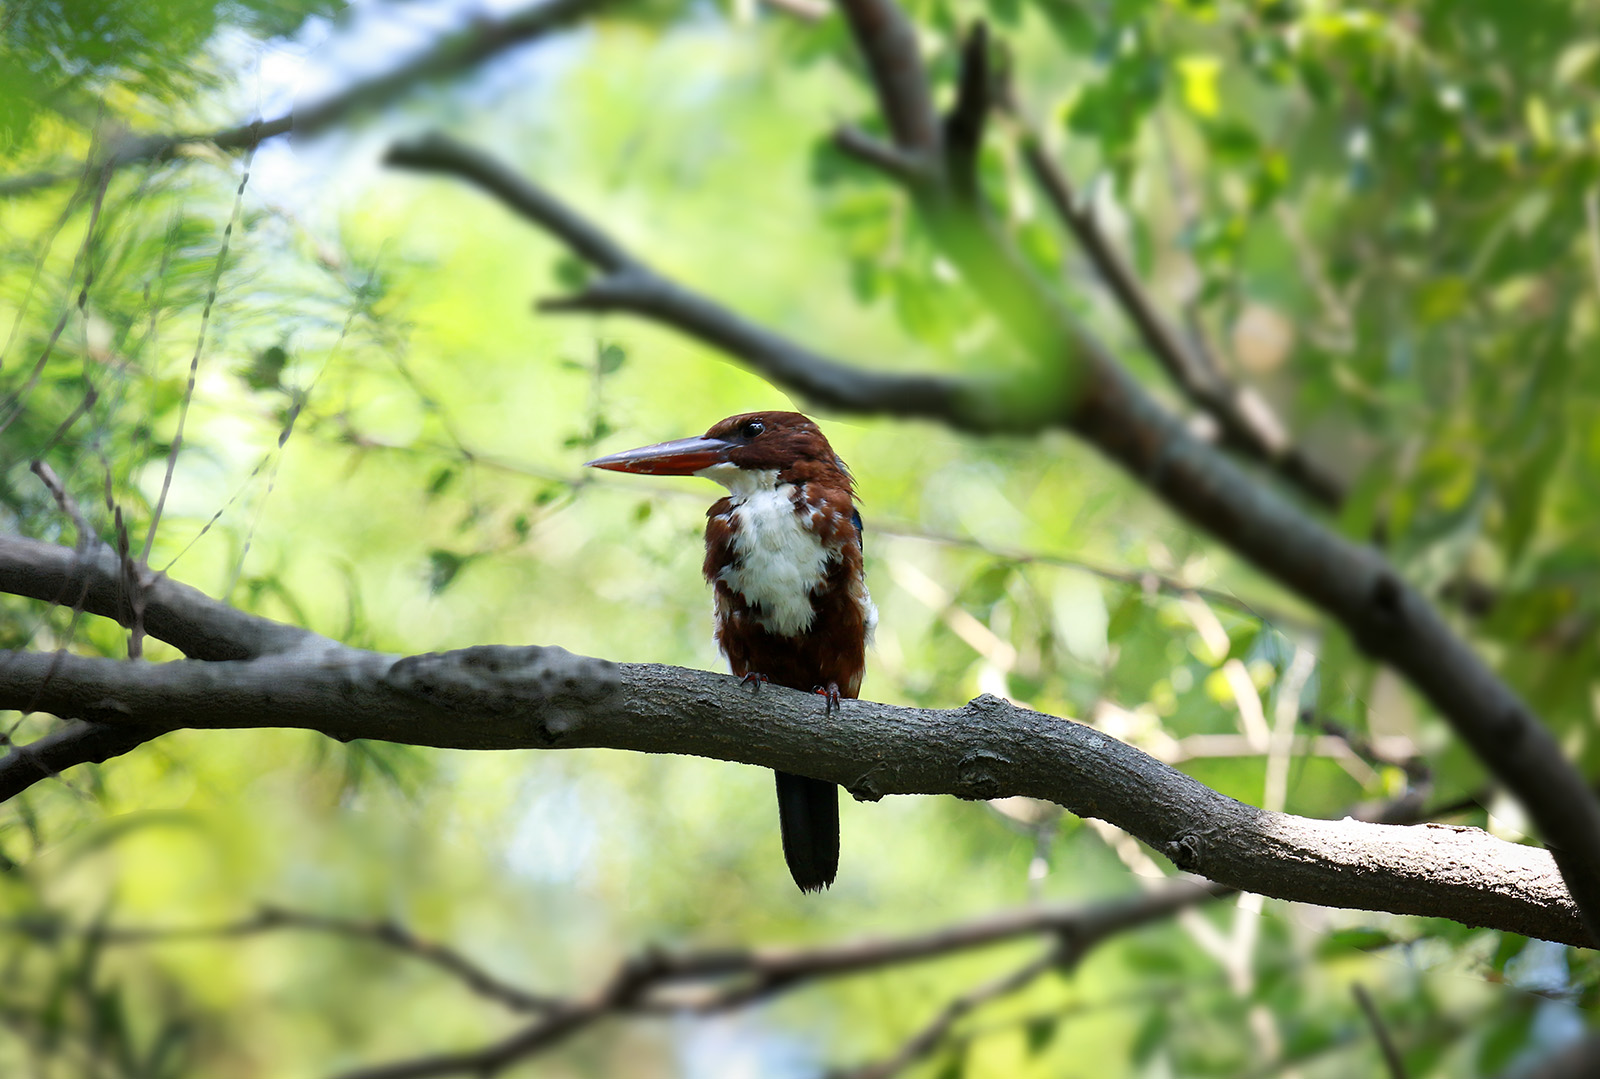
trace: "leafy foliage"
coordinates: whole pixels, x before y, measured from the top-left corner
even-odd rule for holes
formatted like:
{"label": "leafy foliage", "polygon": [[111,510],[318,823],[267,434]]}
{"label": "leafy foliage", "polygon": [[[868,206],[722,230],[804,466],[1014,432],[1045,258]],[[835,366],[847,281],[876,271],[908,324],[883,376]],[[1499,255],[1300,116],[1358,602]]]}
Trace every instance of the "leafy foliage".
{"label": "leafy foliage", "polygon": [[[0,513],[8,530],[71,544],[75,528],[28,464],[47,461],[98,536],[140,557],[157,510],[150,564],[244,607],[368,647],[411,652],[495,641],[549,643],[619,659],[710,665],[697,543],[706,492],[578,475],[596,451],[699,431],[721,415],[788,402],[702,348],[637,321],[593,323],[530,314],[528,298],[582,287],[584,270],[472,192],[365,168],[372,146],[336,132],[323,142],[95,172],[0,205]],[[913,4],[941,92],[948,92],[960,30],[982,13],[1006,42],[1021,104],[1163,310],[1180,316],[1345,484],[1339,527],[1385,546],[1453,615],[1597,777],[1600,414],[1600,130],[1600,8],[1561,0],[929,2]],[[1036,806],[922,800],[845,807],[842,881],[821,903],[790,895],[774,843],[766,778],[704,761],[545,754],[489,759],[260,733],[169,736],[128,757],[39,784],[0,812],[0,1071],[147,1076],[293,1074],[491,1040],[509,1020],[430,972],[356,942],[284,934],[157,944],[116,943],[107,927],[223,925],[265,900],[354,917],[395,917],[538,990],[587,989],[648,943],[718,946],[907,931],[1025,901],[1117,895],[1156,863],[1123,838]],[[867,501],[869,576],[884,615],[865,695],[944,707],[986,690],[1098,724],[1245,802],[1323,817],[1410,799],[1514,836],[1520,823],[1423,703],[1221,549],[1156,510],[1128,481],[1068,442],[961,441],[939,430],[824,420]],[[840,116],[874,121],[841,19],[809,23],[736,5],[643,19],[507,59],[379,119],[378,136],[446,119],[500,146],[663,268],[795,338],[881,368],[984,372],[1017,362],[1014,350],[892,191],[819,139]],[[972,1016],[921,1066],[925,1075],[1066,1075],[1094,1060],[1135,1075],[1376,1074],[1382,1064],[1349,984],[1369,987],[1414,1076],[1491,1074],[1533,1058],[1585,1024],[1600,987],[1594,956],[1448,924],[1247,900],[1122,939]],[[311,41],[326,2],[23,2],[0,13],[0,161],[20,175],[133,130],[200,130],[260,72],[234,61]],[[761,1075],[888,1056],[952,998],[1016,963],[1005,949],[828,984],[720,1026],[636,1026],[561,1049],[562,1074],[732,1074],[743,1052]],[[1013,133],[997,124],[982,160],[983,193],[1034,265],[1141,376],[1162,379],[1027,176]],[[119,627],[6,597],[0,607],[5,644],[126,655]],[[5,720],[16,742],[52,729],[33,714]]]}

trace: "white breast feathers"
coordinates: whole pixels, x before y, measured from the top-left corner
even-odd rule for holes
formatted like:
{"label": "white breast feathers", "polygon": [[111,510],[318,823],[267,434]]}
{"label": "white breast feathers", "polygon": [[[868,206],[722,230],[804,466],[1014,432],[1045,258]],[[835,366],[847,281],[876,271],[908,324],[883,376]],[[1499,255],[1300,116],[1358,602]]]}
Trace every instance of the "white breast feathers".
{"label": "white breast feathers", "polygon": [[814,619],[813,591],[822,584],[833,554],[806,524],[806,518],[796,512],[790,484],[734,497],[735,530],[731,540],[738,558],[721,572],[720,579],[752,605],[758,621],[768,632],[793,637],[808,629]]}

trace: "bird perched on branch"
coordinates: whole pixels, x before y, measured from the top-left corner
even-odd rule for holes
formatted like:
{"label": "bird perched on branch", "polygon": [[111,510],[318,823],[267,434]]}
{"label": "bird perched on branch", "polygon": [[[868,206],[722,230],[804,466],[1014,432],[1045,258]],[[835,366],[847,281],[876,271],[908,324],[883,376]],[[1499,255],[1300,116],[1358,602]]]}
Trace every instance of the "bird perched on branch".
{"label": "bird perched on branch", "polygon": [[[699,476],[720,482],[730,493],[709,508],[703,574],[714,590],[715,639],[735,674],[757,687],[764,681],[826,696],[825,711],[839,708],[840,697],[857,698],[877,614],[864,580],[861,518],[855,507],[853,477],[814,422],[794,412],[762,412],[733,416],[712,426],[706,434],[617,453],[588,462],[588,466],[632,473]],[[832,783],[777,771],[776,780],[784,855],[794,880],[803,891],[818,891],[834,882],[839,852],[838,788]]]}

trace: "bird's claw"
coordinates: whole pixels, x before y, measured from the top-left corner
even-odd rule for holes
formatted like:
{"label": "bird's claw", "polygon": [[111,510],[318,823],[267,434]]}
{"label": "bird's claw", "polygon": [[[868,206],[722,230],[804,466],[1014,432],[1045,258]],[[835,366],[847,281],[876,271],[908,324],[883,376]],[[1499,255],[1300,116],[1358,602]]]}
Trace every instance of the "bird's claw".
{"label": "bird's claw", "polygon": [[769,683],[770,679],[767,675],[755,672],[749,672],[741,677],[740,683],[741,687],[754,684],[755,692],[759,692],[761,685]]}
{"label": "bird's claw", "polygon": [[841,710],[841,693],[837,683],[831,682],[824,686],[818,686],[814,688],[814,692],[825,697],[825,714]]}

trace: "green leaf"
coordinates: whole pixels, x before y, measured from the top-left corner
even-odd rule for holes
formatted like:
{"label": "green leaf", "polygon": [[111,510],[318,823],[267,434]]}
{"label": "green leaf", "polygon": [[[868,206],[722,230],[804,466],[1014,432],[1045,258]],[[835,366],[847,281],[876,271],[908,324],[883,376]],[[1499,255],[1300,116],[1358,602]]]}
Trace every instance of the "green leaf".
{"label": "green leaf", "polygon": [[427,496],[431,498],[441,495],[451,486],[457,476],[457,472],[453,467],[445,466],[436,470],[429,481],[426,490]]}
{"label": "green leaf", "polygon": [[438,595],[444,592],[456,579],[462,569],[472,560],[472,556],[441,549],[435,549],[429,552],[429,586],[432,594]]}
{"label": "green leaf", "polygon": [[1024,1026],[1026,1053],[1030,1058],[1035,1057],[1048,1048],[1055,1038],[1059,1027],[1059,1016],[1041,1016],[1030,1019]]}
{"label": "green leaf", "polygon": [[598,371],[601,376],[611,375],[621,368],[626,360],[626,354],[622,347],[614,343],[605,345],[601,351],[598,360]]}

